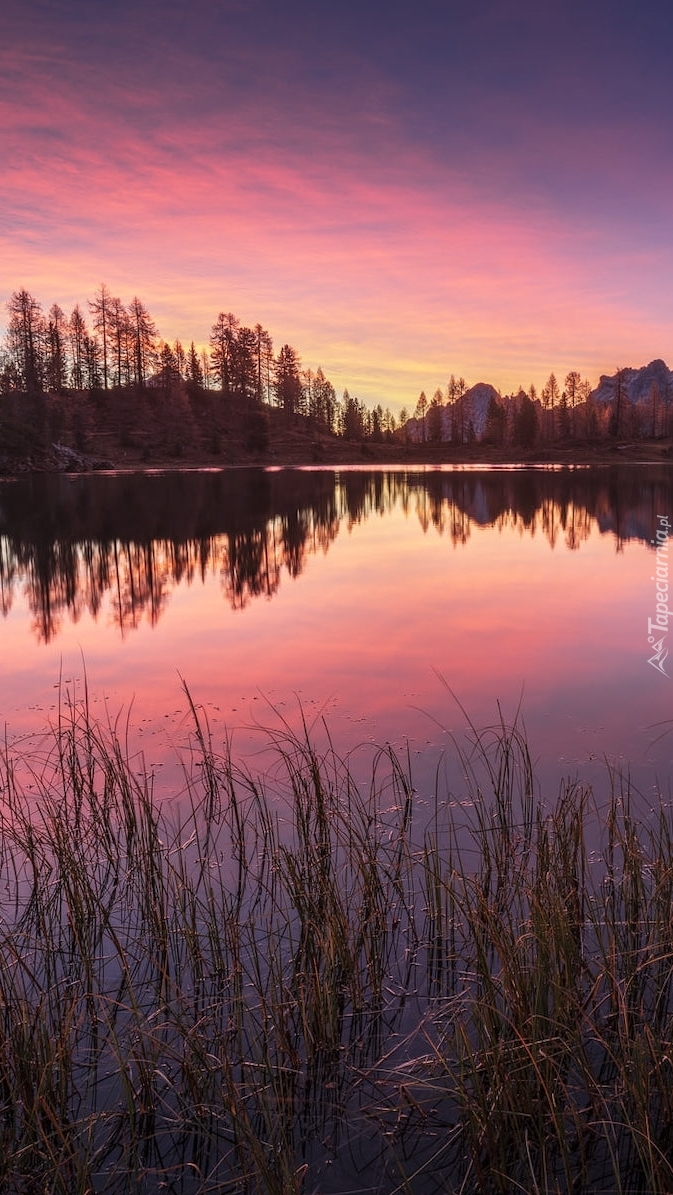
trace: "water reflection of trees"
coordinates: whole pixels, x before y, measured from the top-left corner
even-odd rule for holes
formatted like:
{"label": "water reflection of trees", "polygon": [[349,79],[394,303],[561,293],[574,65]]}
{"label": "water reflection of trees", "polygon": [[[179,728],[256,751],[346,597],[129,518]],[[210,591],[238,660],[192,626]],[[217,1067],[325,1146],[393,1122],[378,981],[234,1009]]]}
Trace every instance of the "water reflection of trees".
{"label": "water reflection of trees", "polygon": [[7,616],[18,591],[25,593],[36,636],[46,643],[55,636],[65,612],[75,623],[85,610],[96,620],[103,609],[123,634],[144,619],[157,623],[175,586],[217,576],[226,602],[239,610],[257,597],[273,597],[285,573],[294,579],[302,573],[308,555],[327,551],[342,525],[350,532],[357,524],[396,509],[418,519],[425,533],[432,527],[455,546],[466,544],[474,528],[489,527],[543,537],[551,546],[577,550],[593,531],[613,536],[618,550],[628,538],[649,541],[655,516],[673,510],[671,473],[667,468],[614,469],[551,472],[527,471],[254,471],[112,476],[88,478],[33,477],[7,484],[0,489],[0,607]]}
{"label": "water reflection of trees", "polygon": [[522,469],[447,473],[437,472],[409,476],[410,487],[415,496],[416,511],[424,530],[431,524],[441,533],[449,535],[453,544],[466,543],[474,526],[493,526],[502,531],[513,528],[521,534],[542,535],[553,549],[561,540],[569,550],[577,550],[593,531],[614,536],[618,551],[625,540],[636,539],[649,542],[656,514],[671,510],[673,495],[673,474],[668,466],[653,466],[646,469],[625,466],[612,468],[547,471]]}

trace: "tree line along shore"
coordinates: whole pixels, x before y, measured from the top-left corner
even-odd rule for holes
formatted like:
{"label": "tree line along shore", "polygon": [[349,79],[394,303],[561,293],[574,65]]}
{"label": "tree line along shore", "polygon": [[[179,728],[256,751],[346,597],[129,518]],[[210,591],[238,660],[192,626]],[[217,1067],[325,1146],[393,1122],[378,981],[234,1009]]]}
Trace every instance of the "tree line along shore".
{"label": "tree line along shore", "polygon": [[429,401],[422,391],[412,409],[395,414],[380,404],[370,409],[346,388],[340,398],[322,369],[303,368],[298,352],[287,343],[275,354],[271,334],[258,323],[248,328],[232,313],[220,313],[211,328],[208,349],[163,340],[145,304],[135,296],[126,306],[103,285],[88,304],[88,320],[78,303],[68,317],[56,303],[48,311],[25,289],[14,292],[8,303],[8,329],[0,345],[0,472],[192,464],[281,463],[352,463],[364,460],[428,462],[613,459],[616,452],[626,459],[662,459],[669,455],[673,438],[673,375],[661,360],[639,370],[620,370],[594,387],[576,371],[570,371],[561,387],[553,372],[538,396],[535,386],[504,396],[486,382],[471,386],[451,375],[445,391],[437,389]]}

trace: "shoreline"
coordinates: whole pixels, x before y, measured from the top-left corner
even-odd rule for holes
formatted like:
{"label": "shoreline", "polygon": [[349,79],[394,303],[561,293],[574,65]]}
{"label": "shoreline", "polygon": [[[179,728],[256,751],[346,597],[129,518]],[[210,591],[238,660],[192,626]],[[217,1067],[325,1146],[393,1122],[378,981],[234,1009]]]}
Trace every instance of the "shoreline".
{"label": "shoreline", "polygon": [[319,443],[286,445],[259,454],[224,450],[218,453],[186,452],[178,456],[160,451],[152,452],[123,449],[113,454],[106,451],[106,445],[91,445],[91,450],[82,453],[61,444],[27,456],[0,456],[0,478],[51,473],[140,472],[235,468],[323,468],[387,466],[391,468],[448,466],[478,468],[563,467],[612,466],[616,464],[673,464],[673,440],[653,442],[630,442],[614,444],[576,444],[568,448],[551,446],[530,451],[481,445],[454,447],[449,444],[425,445]]}

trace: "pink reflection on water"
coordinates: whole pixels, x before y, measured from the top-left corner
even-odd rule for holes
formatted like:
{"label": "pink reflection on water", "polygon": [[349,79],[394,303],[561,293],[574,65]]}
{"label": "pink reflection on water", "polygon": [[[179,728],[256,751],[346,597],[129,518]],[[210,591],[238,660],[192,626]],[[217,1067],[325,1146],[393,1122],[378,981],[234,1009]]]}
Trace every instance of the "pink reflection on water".
{"label": "pink reflection on water", "polygon": [[76,622],[64,615],[56,638],[46,646],[34,639],[25,602],[17,601],[0,626],[2,649],[0,716],[11,740],[40,732],[58,717],[59,699],[83,697],[86,683],[92,714],[124,728],[128,714],[132,749],[141,765],[157,772],[157,784],[168,789],[184,784],[177,755],[189,740],[190,722],[182,678],[207,719],[217,750],[232,735],[235,750],[254,768],[264,759],[262,727],[301,726],[303,718],[320,736],[323,716],[338,750],[345,753],[367,743],[410,744],[423,790],[431,791],[438,758],[465,729],[465,718],[452,693],[477,727],[498,720],[498,701],[506,721],[521,710],[545,785],[568,773],[597,778],[605,757],[630,760],[646,787],[669,774],[673,736],[666,734],[654,748],[654,725],[671,717],[672,703],[666,680],[647,667],[643,639],[652,555],[644,544],[630,540],[618,554],[615,539],[592,526],[577,552],[517,525],[490,526],[471,521],[464,544],[437,530],[417,494],[406,512],[400,502],[390,512],[342,524],[328,549],[306,556],[299,577],[292,579],[284,569],[273,599],[256,598],[240,609],[224,599],[222,574],[216,565],[188,580],[168,583],[160,620],[139,618],[135,630],[121,638],[114,614],[114,595],[108,594],[98,619],[82,609]]}

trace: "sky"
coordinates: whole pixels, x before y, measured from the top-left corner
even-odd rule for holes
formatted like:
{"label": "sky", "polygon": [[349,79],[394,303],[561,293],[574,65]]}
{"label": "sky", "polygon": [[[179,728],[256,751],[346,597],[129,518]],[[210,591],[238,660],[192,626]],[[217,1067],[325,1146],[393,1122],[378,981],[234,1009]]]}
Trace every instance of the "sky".
{"label": "sky", "polygon": [[10,293],[24,286],[47,308],[56,301],[67,311],[91,298],[103,282],[126,302],[136,294],[147,304],[164,337],[204,345],[220,310],[269,328],[275,345],[294,344],[306,368],[322,367],[339,392],[346,386],[369,405],[413,408],[420,391],[446,387],[450,374],[494,385],[504,393],[577,369],[595,384],[600,374],[673,356],[673,11],[670,0],[447,0],[328,2],[280,0],[1,0],[0,13],[0,329]]}

